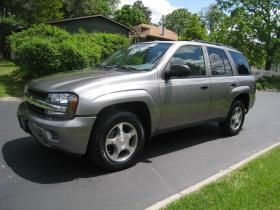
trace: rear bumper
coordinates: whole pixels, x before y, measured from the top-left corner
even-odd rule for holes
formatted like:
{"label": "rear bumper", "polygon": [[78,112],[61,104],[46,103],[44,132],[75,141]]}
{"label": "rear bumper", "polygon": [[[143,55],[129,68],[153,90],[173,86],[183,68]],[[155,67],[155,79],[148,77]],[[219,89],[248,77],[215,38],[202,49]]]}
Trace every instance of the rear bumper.
{"label": "rear bumper", "polygon": [[31,112],[26,106],[25,103],[19,105],[17,114],[21,128],[35,137],[36,140],[42,144],[48,147],[76,154],[85,154],[93,125],[96,119],[96,116],[91,117],[75,117],[74,119],[62,121],[60,120],[54,120],[44,119]]}

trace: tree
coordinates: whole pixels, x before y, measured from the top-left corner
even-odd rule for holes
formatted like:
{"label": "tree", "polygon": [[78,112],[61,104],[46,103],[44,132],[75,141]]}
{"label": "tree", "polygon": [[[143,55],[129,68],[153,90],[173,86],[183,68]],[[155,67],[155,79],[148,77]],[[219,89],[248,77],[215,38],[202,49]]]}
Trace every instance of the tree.
{"label": "tree", "polygon": [[174,10],[172,13],[171,13],[165,16],[165,24],[167,28],[173,31],[174,31],[180,36],[182,35],[185,28],[185,25],[189,18],[190,18],[191,14],[187,9],[182,8]]}
{"label": "tree", "polygon": [[115,14],[114,18],[118,21],[129,26],[133,26],[138,25],[142,23],[147,23],[147,19],[144,13],[140,10],[130,5],[124,5],[123,7],[115,12]]}
{"label": "tree", "polygon": [[13,16],[9,16],[7,17],[0,17],[0,29],[1,27],[0,34],[0,57],[9,58],[10,56],[10,48],[6,38],[7,37],[13,33],[11,32],[13,32],[24,26],[24,24],[22,21],[18,20]]}
{"label": "tree", "polygon": [[62,7],[62,3],[61,0],[1,0],[0,7],[0,15],[5,17],[12,16],[12,15],[21,20],[29,24],[44,22],[51,20],[56,19],[62,18],[62,12],[60,11]]}
{"label": "tree", "polygon": [[111,16],[114,13],[119,2],[119,0],[68,0],[62,0],[63,4],[63,6],[62,10],[65,18],[69,18],[74,17],[91,15],[98,14],[102,14],[107,16]]}
{"label": "tree", "polygon": [[185,8],[182,8],[175,10],[171,13],[165,16],[165,24],[166,28],[167,28],[174,31],[179,35],[180,39],[188,40],[193,39],[204,39],[206,35],[206,30],[199,17],[195,14],[193,14],[186,9]]}
{"label": "tree", "polygon": [[210,34],[215,31],[215,30],[218,26],[225,15],[221,10],[219,10],[218,6],[215,4],[211,4],[208,8],[204,9],[200,12],[200,15],[202,23],[203,23]]}
{"label": "tree", "polygon": [[279,0],[257,0],[259,1],[251,0],[217,0],[217,3],[220,9],[226,13],[229,13],[231,18],[234,20],[231,25],[231,31],[234,31],[237,39],[242,40],[247,43],[248,48],[257,46],[260,50],[260,52],[263,52],[265,57],[265,69],[271,69],[272,63],[280,63],[277,59],[277,50],[280,46],[280,14],[279,9],[280,7]]}
{"label": "tree", "polygon": [[133,7],[134,9],[138,9],[144,13],[145,17],[145,23],[151,23],[151,17],[152,13],[150,9],[144,5],[142,1],[140,0],[138,0],[134,2]]}
{"label": "tree", "polygon": [[183,35],[182,33],[181,39],[186,40],[193,40],[195,39],[202,40],[206,39],[207,35],[205,27],[202,23],[198,15],[194,14],[192,15],[191,15],[188,21],[185,26],[185,28],[183,31]]}

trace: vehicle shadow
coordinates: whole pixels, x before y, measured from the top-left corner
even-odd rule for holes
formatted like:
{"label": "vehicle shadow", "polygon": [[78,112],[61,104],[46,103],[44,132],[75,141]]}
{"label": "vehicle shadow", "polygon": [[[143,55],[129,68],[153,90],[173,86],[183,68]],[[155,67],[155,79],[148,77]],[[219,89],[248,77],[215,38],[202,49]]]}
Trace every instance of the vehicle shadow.
{"label": "vehicle shadow", "polygon": [[[100,169],[85,158],[80,158],[46,148],[40,145],[31,137],[26,137],[24,138],[16,139],[8,142],[3,146],[2,151],[4,159],[9,167],[19,176],[27,180],[38,183],[45,184],[58,183],[65,182],[80,178],[87,178],[99,176],[110,173]],[[158,156],[184,149],[199,144],[217,139],[222,137],[220,130],[216,124],[209,124],[205,125],[186,129],[161,135],[154,138],[149,142],[146,145],[142,159],[140,161],[148,164],[152,162],[152,158]]]}

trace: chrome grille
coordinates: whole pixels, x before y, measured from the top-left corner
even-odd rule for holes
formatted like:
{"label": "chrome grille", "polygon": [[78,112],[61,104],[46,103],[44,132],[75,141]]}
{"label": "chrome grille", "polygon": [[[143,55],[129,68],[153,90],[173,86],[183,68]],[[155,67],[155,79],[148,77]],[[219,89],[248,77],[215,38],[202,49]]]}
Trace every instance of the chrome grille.
{"label": "chrome grille", "polygon": [[27,93],[26,95],[42,100],[46,100],[48,96],[48,93],[47,93],[40,91],[35,90],[30,88],[28,88]]}

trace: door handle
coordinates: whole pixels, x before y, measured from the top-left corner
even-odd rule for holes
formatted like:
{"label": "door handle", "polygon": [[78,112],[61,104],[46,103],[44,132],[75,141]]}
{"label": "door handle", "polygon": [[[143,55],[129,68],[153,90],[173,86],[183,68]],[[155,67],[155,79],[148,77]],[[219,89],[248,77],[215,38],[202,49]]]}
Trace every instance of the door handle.
{"label": "door handle", "polygon": [[232,83],[231,85],[232,87],[236,87],[238,85],[236,83]]}
{"label": "door handle", "polygon": [[208,86],[202,86],[200,87],[203,91],[204,90],[208,89]]}

